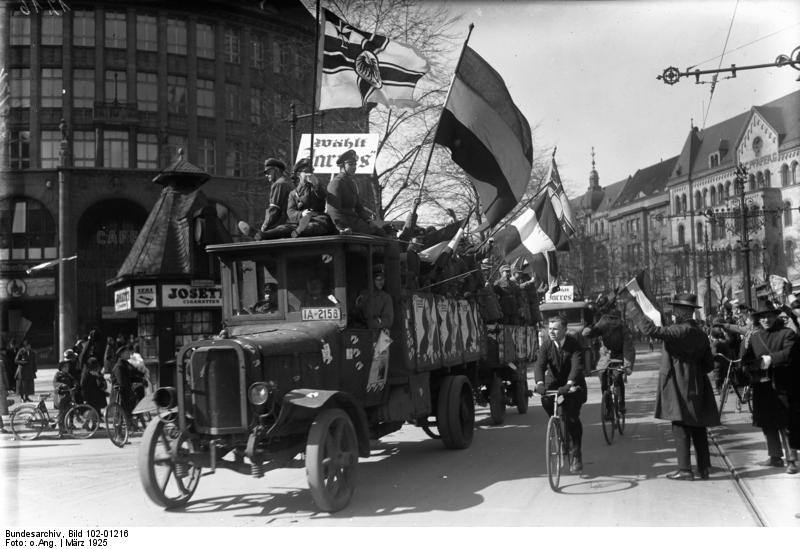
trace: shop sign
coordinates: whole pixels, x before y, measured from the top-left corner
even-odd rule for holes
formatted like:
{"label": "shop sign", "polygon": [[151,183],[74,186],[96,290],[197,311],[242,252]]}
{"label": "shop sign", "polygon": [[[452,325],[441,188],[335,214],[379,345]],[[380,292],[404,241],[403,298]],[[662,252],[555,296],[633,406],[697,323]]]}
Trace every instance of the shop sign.
{"label": "shop sign", "polygon": [[198,307],[209,308],[222,306],[222,293],[220,284],[212,287],[194,287],[188,284],[163,284],[161,290],[163,308],[176,307]]}
{"label": "shop sign", "polygon": [[115,312],[128,311],[132,309],[131,302],[131,287],[127,287],[115,291],[114,296],[114,302],[115,304],[114,308]]}
{"label": "shop sign", "polygon": [[135,286],[133,290],[133,307],[136,309],[143,309],[156,308],[157,303],[156,298],[157,294],[155,285],[148,285],[146,286]]}
{"label": "shop sign", "polygon": [[55,278],[50,278],[8,279],[4,279],[0,278],[0,299],[24,298],[37,297],[53,297],[56,295],[55,288]]}
{"label": "shop sign", "polygon": [[[378,134],[342,133],[340,134],[314,134],[314,171],[319,174],[323,173],[332,174],[340,172],[336,163],[337,158],[346,151],[351,149],[355,151],[357,157],[356,174],[372,174],[375,168],[378,145]],[[298,149],[296,161],[310,156],[310,134],[303,134]]]}
{"label": "shop sign", "polygon": [[545,302],[550,303],[571,303],[574,299],[574,286],[570,285],[566,285],[564,286],[560,286],[556,292],[549,292],[545,294]]}

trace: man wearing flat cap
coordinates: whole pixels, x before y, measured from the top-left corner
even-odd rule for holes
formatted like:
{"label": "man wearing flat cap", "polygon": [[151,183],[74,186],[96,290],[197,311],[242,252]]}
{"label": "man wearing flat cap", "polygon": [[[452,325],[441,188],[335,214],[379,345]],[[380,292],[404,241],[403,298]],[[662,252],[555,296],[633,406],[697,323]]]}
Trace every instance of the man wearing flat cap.
{"label": "man wearing flat cap", "polygon": [[352,232],[385,236],[384,230],[369,223],[373,213],[363,206],[360,200],[356,183],[353,177],[355,173],[358,159],[355,151],[351,149],[340,155],[337,161],[340,171],[331,181],[328,188],[326,211],[339,231],[343,233]]}
{"label": "man wearing flat cap", "polygon": [[334,234],[336,230],[329,216],[325,214],[326,198],[327,191],[313,174],[313,168],[310,158],[303,158],[294,165],[293,176],[296,182],[295,189],[290,193],[287,206],[289,223],[293,226],[291,237],[316,236]]}
{"label": "man wearing flat cap", "polygon": [[753,424],[762,429],[767,443],[768,458],[757,465],[776,467],[783,467],[783,453],[779,432],[788,429],[788,455],[786,455],[786,473],[793,474],[797,473],[797,452],[800,447],[800,425],[798,404],[800,373],[800,347],[796,334],[779,320],[778,316],[781,311],[770,303],[765,303],[752,315],[754,322],[758,326],[752,334],[742,355],[743,362],[757,365],[762,374],[753,386]]}
{"label": "man wearing flat cap", "polygon": [[696,294],[677,294],[670,304],[677,323],[659,328],[647,315],[642,315],[637,326],[647,336],[663,340],[666,353],[662,353],[662,361],[659,371],[655,411],[655,418],[671,421],[677,456],[678,470],[665,476],[672,480],[694,480],[695,476],[691,468],[690,445],[694,446],[699,477],[706,480],[710,474],[710,456],[707,432],[707,427],[719,425],[719,414],[708,374],[714,367],[709,339],[694,319],[695,310],[699,308]]}
{"label": "man wearing flat cap", "polygon": [[264,174],[269,185],[269,202],[265,211],[264,220],[259,230],[254,235],[249,225],[245,222],[239,222],[239,229],[246,236],[254,236],[255,239],[288,237],[291,232],[291,228],[287,231],[282,227],[288,220],[287,209],[288,197],[293,188],[291,183],[284,175],[286,167],[283,162],[275,158],[268,158],[264,164]]}

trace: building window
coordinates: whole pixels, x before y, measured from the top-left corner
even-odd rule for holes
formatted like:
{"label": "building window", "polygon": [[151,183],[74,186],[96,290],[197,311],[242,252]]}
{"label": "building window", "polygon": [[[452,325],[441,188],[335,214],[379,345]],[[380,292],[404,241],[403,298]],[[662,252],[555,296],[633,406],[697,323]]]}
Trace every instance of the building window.
{"label": "building window", "polygon": [[125,49],[127,40],[125,14],[116,12],[106,12],[105,17],[105,46],[109,48],[116,48]]}
{"label": "building window", "polygon": [[144,15],[136,15],[137,50],[146,51],[157,51],[158,44],[157,29],[157,22],[156,17]]}
{"label": "building window", "polygon": [[172,75],[168,75],[167,79],[168,91],[168,112],[172,114],[180,114],[184,115],[187,113],[186,96],[186,78],[182,76]]}
{"label": "building window", "polygon": [[47,108],[60,108],[62,105],[62,92],[63,88],[62,73],[62,69],[50,68],[43,68],[41,72],[42,79],[41,82],[41,106]]}
{"label": "building window", "polygon": [[714,168],[719,166],[720,158],[719,152],[715,152],[710,155],[709,156],[709,168]]}
{"label": "building window", "polygon": [[41,43],[44,45],[63,45],[63,22],[64,20],[62,16],[57,16],[48,12],[44,12],[41,21]]}
{"label": "building window", "polygon": [[200,116],[204,116],[213,117],[215,106],[214,82],[211,80],[197,79],[197,114]]}
{"label": "building window", "polygon": [[282,69],[282,60],[283,56],[282,52],[284,48],[280,42],[275,41],[273,44],[272,53],[272,65],[274,74],[280,74]]}
{"label": "building window", "polygon": [[764,173],[764,184],[767,188],[771,187],[771,174],[770,170],[765,170]]}
{"label": "building window", "polygon": [[792,213],[791,202],[787,201],[783,203],[783,219],[785,227],[792,227]]}
{"label": "building window", "polygon": [[19,11],[14,11],[11,18],[10,33],[10,46],[20,45],[24,46],[31,44],[31,31],[30,16],[25,15]]}
{"label": "building window", "polygon": [[756,179],[754,175],[753,174],[749,174],[748,179],[748,185],[749,191],[752,191],[756,190]]}
{"label": "building window", "polygon": [[262,123],[262,91],[258,89],[251,89],[250,104],[250,122],[257,125]]}
{"label": "building window", "polygon": [[800,165],[797,161],[793,161],[791,167],[791,184],[796,184],[798,181],[798,166],[800,166]]}
{"label": "building window", "polygon": [[41,203],[32,200],[16,199],[5,199],[0,202],[0,260],[6,261],[10,260],[51,259],[57,257],[56,240],[56,226],[53,217]]}
{"label": "building window", "polygon": [[678,225],[678,245],[682,245],[681,246],[685,244],[685,230],[683,225],[681,224],[682,225]]}
{"label": "building window", "polygon": [[713,185],[710,190],[710,205],[715,206],[713,205],[717,205],[717,193],[716,189]]}
{"label": "building window", "polygon": [[95,167],[95,132],[91,131],[73,131],[73,165],[76,167]]}
{"label": "building window", "polygon": [[73,16],[73,45],[91,47],[95,46],[95,14],[91,11],[76,11]]}
{"label": "building window", "polygon": [[724,189],[724,196],[726,200],[731,198],[731,183],[730,181],[726,181]]}
{"label": "building window", "polygon": [[240,63],[240,39],[237,31],[230,29],[226,29],[224,37],[224,57],[226,62],[237,64]]}
{"label": "building window", "polygon": [[137,72],[137,98],[138,110],[142,111],[157,112],[157,73]]}
{"label": "building window", "polygon": [[139,169],[150,169],[154,170],[158,168],[158,139],[156,134],[149,134],[137,133],[137,154],[136,167]]}
{"label": "building window", "polygon": [[117,71],[109,70],[105,72],[105,97],[106,101],[123,102],[127,102],[127,73],[123,71]]}
{"label": "building window", "polygon": [[786,240],[784,244],[785,248],[785,258],[787,266],[793,266],[797,263],[796,250],[795,242],[792,240]]}
{"label": "building window", "polygon": [[790,185],[789,174],[789,169],[788,165],[784,164],[781,167],[780,175],[781,185],[783,187]]}
{"label": "building window", "polygon": [[41,168],[46,169],[56,168],[59,164],[59,156],[61,140],[61,131],[46,130],[41,132],[41,147],[40,151],[41,159]]}
{"label": "building window", "polygon": [[9,146],[10,147],[9,154],[10,168],[15,169],[25,169],[30,168],[30,131],[12,131],[10,135]]}
{"label": "building window", "polygon": [[129,136],[127,131],[121,131],[105,130],[104,135],[103,147],[104,155],[104,167],[109,168],[129,168]]}
{"label": "building window", "polygon": [[178,154],[179,150],[185,147],[186,137],[177,135],[168,135],[167,137],[166,150],[168,164],[178,160]]}
{"label": "building window", "polygon": [[756,176],[757,186],[759,188],[763,188],[765,185],[764,177],[763,172],[759,171]]}
{"label": "building window", "polygon": [[265,53],[264,40],[260,37],[256,37],[251,40],[251,56],[250,63],[251,67],[260,70],[264,70]]}
{"label": "building window", "polygon": [[169,18],[167,25],[167,49],[168,53],[180,55],[186,55],[187,51],[187,26],[185,21]]}
{"label": "building window", "polygon": [[198,145],[198,167],[199,167],[209,174],[215,174],[215,140],[212,138],[200,138]]}
{"label": "building window", "polygon": [[73,106],[76,108],[93,108],[94,104],[94,69],[73,69]]}
{"label": "building window", "polygon": [[29,68],[12,68],[10,71],[10,108],[30,108],[30,99],[31,77]]}
{"label": "building window", "polygon": [[241,89],[238,85],[230,84],[225,84],[225,117],[229,120],[239,120],[241,108]]}
{"label": "building window", "polygon": [[215,36],[213,26],[206,24],[198,23],[196,27],[197,42],[196,47],[197,56],[200,58],[213,59],[215,58]]}
{"label": "building window", "polygon": [[228,152],[226,152],[225,167],[225,176],[242,177],[242,143],[234,142],[229,144]]}

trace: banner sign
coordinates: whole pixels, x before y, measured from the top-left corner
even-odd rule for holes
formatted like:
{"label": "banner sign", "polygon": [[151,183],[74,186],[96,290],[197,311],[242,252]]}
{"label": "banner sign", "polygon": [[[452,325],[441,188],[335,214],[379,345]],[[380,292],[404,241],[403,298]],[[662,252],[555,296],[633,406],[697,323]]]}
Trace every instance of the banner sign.
{"label": "banner sign", "polygon": [[131,287],[127,287],[114,291],[114,308],[115,312],[127,311],[131,310]]}
{"label": "banner sign", "polygon": [[222,307],[222,295],[221,286],[217,285],[212,287],[194,287],[188,284],[164,284],[161,289],[162,301],[162,307],[166,308],[173,307],[201,307],[205,308],[218,307]]}
{"label": "banner sign", "polygon": [[[358,160],[356,166],[356,174],[373,174],[377,153],[379,134],[342,133],[340,134],[314,134],[314,171],[319,174],[323,173],[334,174],[339,172],[339,167],[335,164],[339,156],[350,149],[355,150]],[[310,134],[302,134],[295,162],[310,156]]]}
{"label": "banner sign", "polygon": [[557,291],[552,293],[548,292],[545,295],[545,302],[550,303],[562,303],[567,302],[571,303],[574,299],[574,286],[568,285],[564,285],[559,287]]}
{"label": "banner sign", "polygon": [[156,285],[148,285],[146,286],[135,286],[133,292],[133,307],[136,309],[145,309],[156,308],[157,304],[156,299]]}

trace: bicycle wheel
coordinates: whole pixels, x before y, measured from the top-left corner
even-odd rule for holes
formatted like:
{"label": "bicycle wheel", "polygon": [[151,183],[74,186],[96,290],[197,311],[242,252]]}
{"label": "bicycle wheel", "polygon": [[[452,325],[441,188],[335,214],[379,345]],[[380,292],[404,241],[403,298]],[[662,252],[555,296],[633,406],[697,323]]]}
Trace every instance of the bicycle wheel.
{"label": "bicycle wheel", "polygon": [[89,438],[95,433],[99,426],[100,422],[100,418],[98,413],[91,405],[85,404],[77,404],[68,411],[64,418],[64,426],[67,432],[76,438],[84,439]]}
{"label": "bicycle wheel", "polygon": [[10,417],[11,429],[16,438],[20,440],[35,440],[40,435],[46,424],[46,420],[35,406],[24,406],[16,409],[12,412]]}
{"label": "bicycle wheel", "polygon": [[728,394],[730,390],[730,379],[726,378],[724,382],[720,391],[719,414],[720,423],[722,419],[723,410],[728,397]]}
{"label": "bicycle wheel", "polygon": [[129,436],[129,428],[127,416],[122,408],[119,404],[111,403],[106,410],[105,419],[106,431],[112,443],[116,446],[122,448],[127,443]]}
{"label": "bicycle wheel", "polygon": [[558,491],[563,460],[562,453],[562,441],[559,430],[559,424],[560,420],[556,417],[551,417],[548,422],[547,429],[547,435],[545,448],[546,456],[546,469],[550,486],[553,491]]}
{"label": "bicycle wheel", "polygon": [[605,390],[602,395],[600,407],[601,413],[601,421],[603,434],[607,444],[611,445],[613,441],[615,429],[615,414],[612,394],[610,390]]}
{"label": "bicycle wheel", "polygon": [[752,395],[751,386],[747,385],[744,390],[742,398],[746,402],[748,409],[751,415],[753,412],[752,399]]}
{"label": "bicycle wheel", "polygon": [[620,395],[618,388],[615,388],[613,398],[614,401],[615,419],[617,429],[620,435],[624,434],[625,424],[626,420],[625,413],[621,411],[619,395]]}

